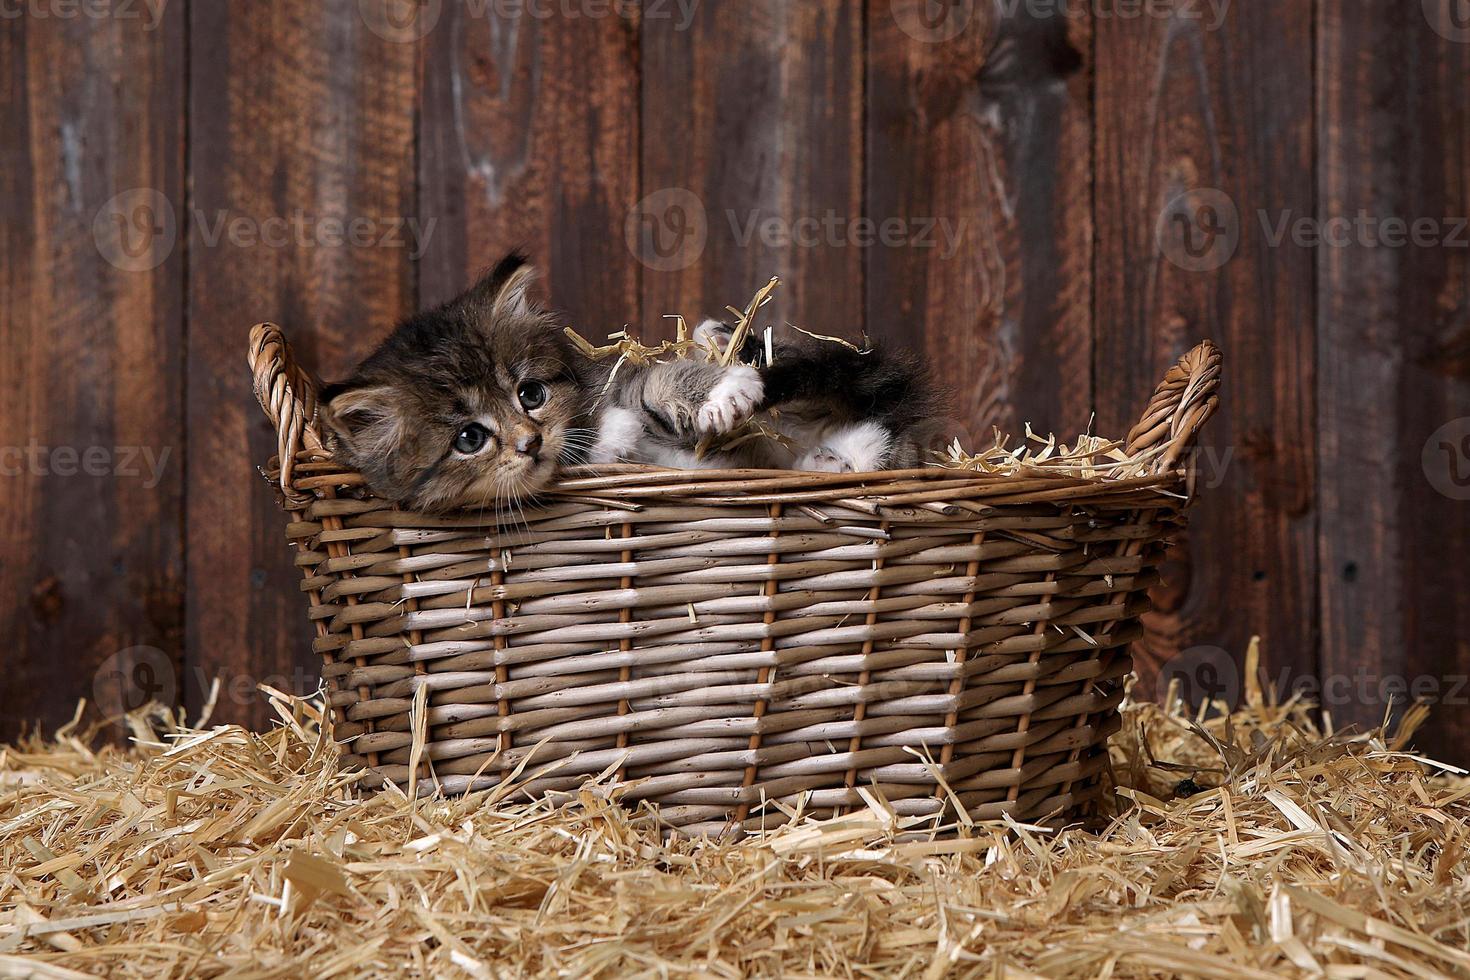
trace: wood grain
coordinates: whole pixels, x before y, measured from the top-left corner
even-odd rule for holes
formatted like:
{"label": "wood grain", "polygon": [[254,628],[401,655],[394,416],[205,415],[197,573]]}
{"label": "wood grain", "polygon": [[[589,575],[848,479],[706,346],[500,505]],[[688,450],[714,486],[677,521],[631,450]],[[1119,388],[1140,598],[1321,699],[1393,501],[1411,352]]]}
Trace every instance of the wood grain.
{"label": "wood grain", "polygon": [[196,68],[190,111],[190,163],[196,219],[189,232],[188,680],[186,698],[196,704],[214,676],[224,683],[217,719],[261,723],[266,716],[253,685],[261,680],[312,690],[320,659],[311,653],[299,581],[286,553],[281,510],[253,468],[273,454],[274,439],[250,394],[244,355],[248,327],[264,318],[290,325],[298,353],[326,377],[340,376],[394,320],[414,307],[411,219],[415,214],[413,118],[417,95],[416,44],[388,39],[362,15],[372,6],[343,0],[307,5],[274,0],[250,5],[199,4],[191,14],[191,62]]}
{"label": "wood grain", "polygon": [[877,220],[931,221],[951,229],[953,247],[874,248],[867,255],[866,321],[873,337],[922,347],[955,394],[961,440],[975,447],[993,442],[993,426],[1016,434],[1028,420],[1040,430],[1072,435],[1086,427],[1091,406],[1092,276],[1090,57],[1092,23],[1082,10],[1066,16],[1057,5],[1033,12],[1032,5],[949,4],[945,19],[932,17],[941,6],[920,0],[872,4],[868,20],[867,213]]}
{"label": "wood grain", "polygon": [[[1336,219],[1346,234],[1340,246],[1319,248],[1318,377],[1321,514],[1319,539],[1324,678],[1338,677],[1343,699],[1331,707],[1337,721],[1370,725],[1382,720],[1391,694],[1402,703],[1420,693],[1439,703],[1419,744],[1436,757],[1464,760],[1470,725],[1464,707],[1470,670],[1470,570],[1463,551],[1470,538],[1470,441],[1470,232],[1470,122],[1465,113],[1465,79],[1470,76],[1470,23],[1454,21],[1454,0],[1426,11],[1418,4],[1324,3],[1318,14],[1320,222]],[[1393,238],[1392,221],[1427,224],[1418,243]],[[1362,214],[1369,222],[1347,229]]]}
{"label": "wood grain", "polygon": [[671,333],[665,314],[683,314],[693,324],[706,315],[725,315],[725,306],[741,307],[774,275],[783,281],[761,326],[789,321],[819,333],[861,337],[863,325],[862,164],[863,25],[860,5],[840,0],[761,0],[738,4],[699,4],[687,27],[675,13],[643,19],[641,191],[630,250],[642,264],[642,327],[652,335]]}
{"label": "wood grain", "polygon": [[[621,222],[636,197],[638,137],[637,9],[623,17],[624,5],[589,6],[572,17],[553,6],[447,4],[433,32],[425,38],[426,64],[419,137],[420,212],[435,228],[419,270],[419,286],[425,305],[448,300],[512,248],[524,248],[547,275],[545,293],[588,337],[619,329],[636,312],[638,271],[620,242]],[[530,10],[547,10],[552,16],[531,16]]]}
{"label": "wood grain", "polygon": [[182,255],[169,236],[168,213],[183,203],[183,10],[171,4],[156,21],[139,5],[132,17],[39,17],[17,8],[0,33],[0,273],[0,506],[5,544],[0,554],[0,628],[6,640],[0,663],[0,739],[12,739],[25,724],[39,722],[48,730],[70,718],[78,698],[99,695],[108,710],[137,707],[149,697],[172,698],[178,672],[183,614],[180,520],[182,476]]}
{"label": "wood grain", "polygon": [[1317,635],[1314,425],[1314,254],[1288,243],[1273,247],[1261,227],[1260,214],[1311,216],[1314,202],[1312,110],[1312,5],[1302,0],[1231,5],[1217,28],[1206,5],[1181,6],[1168,19],[1139,13],[1139,4],[1103,4],[1096,28],[1097,228],[1095,380],[1101,433],[1124,429],[1163,370],[1199,338],[1215,339],[1227,356],[1221,412],[1202,438],[1200,485],[1205,495],[1160,589],[1137,657],[1141,674],[1195,647],[1211,647],[1239,659],[1252,633],[1264,636],[1264,660],[1271,671],[1314,672]]}

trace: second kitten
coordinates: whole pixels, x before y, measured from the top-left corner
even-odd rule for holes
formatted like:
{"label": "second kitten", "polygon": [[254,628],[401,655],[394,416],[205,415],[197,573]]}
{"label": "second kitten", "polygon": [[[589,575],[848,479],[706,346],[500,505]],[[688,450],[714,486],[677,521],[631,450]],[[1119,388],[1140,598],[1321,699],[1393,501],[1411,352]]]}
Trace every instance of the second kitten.
{"label": "second kitten", "polygon": [[[594,462],[617,459],[683,468],[774,468],[834,472],[863,472],[921,466],[942,445],[948,427],[943,395],[922,360],[906,351],[863,350],[807,337],[784,337],[773,344],[771,363],[757,370],[748,364],[765,359],[764,338],[753,335],[744,341],[737,366],[723,367],[691,358],[645,367],[618,389],[602,418],[601,456],[594,452]],[[702,437],[729,430],[755,416],[783,439],[751,438],[728,450],[697,454]],[[722,352],[734,333],[729,326],[710,319],[695,329],[696,342]]]}

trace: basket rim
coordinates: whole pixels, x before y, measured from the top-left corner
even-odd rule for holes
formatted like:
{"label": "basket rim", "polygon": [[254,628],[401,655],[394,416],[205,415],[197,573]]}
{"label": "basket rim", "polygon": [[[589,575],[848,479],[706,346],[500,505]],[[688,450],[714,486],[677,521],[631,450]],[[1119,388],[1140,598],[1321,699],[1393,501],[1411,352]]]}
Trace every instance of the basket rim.
{"label": "basket rim", "polygon": [[[566,468],[542,494],[551,499],[583,498],[621,491],[634,497],[705,496],[748,502],[773,497],[769,502],[883,498],[889,504],[943,502],[947,490],[962,498],[993,495],[998,487],[1040,503],[1052,492],[1070,500],[1080,488],[1103,494],[1177,490],[1186,501],[1193,497],[1195,477],[1187,459],[1202,429],[1218,408],[1222,355],[1214,343],[1205,339],[1177,360],[1159,384],[1142,415],[1121,444],[1124,459],[1103,458],[1096,464],[1066,460],[1025,460],[1003,471],[984,471],[936,462],[928,467],[855,473],[833,473],[772,469],[681,469],[626,463]],[[365,486],[360,474],[336,460],[320,426],[317,379],[298,365],[280,326],[265,321],[250,331],[249,359],[256,397],[276,432],[278,453],[262,471],[298,509],[315,498],[319,488]]]}
{"label": "basket rim", "polygon": [[[1189,503],[1190,472],[1185,466],[1128,478],[1075,476],[1035,470],[1011,474],[950,470],[898,470],[835,474],[779,470],[686,470],[618,463],[619,472],[564,476],[524,503],[541,507],[573,503],[637,512],[658,505],[795,506],[829,504],[878,513],[900,508],[928,509],[951,515],[964,511],[986,513],[1007,505],[1048,504],[1090,505],[1106,503],[1133,508],[1176,507]],[[337,492],[348,491],[353,506],[411,514],[420,512],[372,494],[361,474],[320,451],[299,454],[291,476],[292,495],[279,494],[280,464],[276,457],[260,472],[278,491],[284,510],[301,511],[328,499],[337,507],[347,502]],[[437,514],[450,519],[473,509],[458,509]]]}
{"label": "basket rim", "polygon": [[[1025,479],[1045,480],[1062,486],[1083,483],[1115,483],[1130,479],[1136,482],[1171,482],[1184,474],[1183,466],[1141,473],[1131,478],[1079,474],[1057,467],[1022,464],[1010,472],[972,470],[938,464],[926,467],[833,473],[772,468],[719,468],[687,469],[635,463],[589,464],[562,467],[548,486],[564,492],[605,487],[663,487],[667,481],[685,484],[737,483],[742,487],[771,484],[831,487],[854,486],[874,489],[897,483],[999,483]],[[359,472],[326,449],[298,452],[294,472],[307,475],[350,475]],[[271,469],[278,468],[279,459],[272,457]]]}

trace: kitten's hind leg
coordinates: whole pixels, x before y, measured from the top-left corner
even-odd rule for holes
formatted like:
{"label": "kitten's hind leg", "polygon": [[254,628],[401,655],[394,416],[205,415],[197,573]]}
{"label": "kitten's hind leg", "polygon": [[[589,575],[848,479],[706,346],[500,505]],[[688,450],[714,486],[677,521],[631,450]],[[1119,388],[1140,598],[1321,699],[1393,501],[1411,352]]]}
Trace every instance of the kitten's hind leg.
{"label": "kitten's hind leg", "polygon": [[813,472],[855,472],[850,462],[838,455],[826,446],[820,446],[806,452],[793,467],[798,470]]}
{"label": "kitten's hind leg", "polygon": [[796,463],[795,469],[820,472],[869,472],[883,469],[887,466],[893,445],[893,434],[879,422],[866,421],[830,430],[826,434],[822,444],[808,451]]}

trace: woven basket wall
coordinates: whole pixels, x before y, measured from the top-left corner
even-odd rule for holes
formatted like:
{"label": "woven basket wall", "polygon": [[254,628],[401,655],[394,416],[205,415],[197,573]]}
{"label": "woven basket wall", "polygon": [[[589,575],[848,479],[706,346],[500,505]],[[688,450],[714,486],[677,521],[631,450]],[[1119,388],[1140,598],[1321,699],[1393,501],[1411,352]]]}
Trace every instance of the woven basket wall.
{"label": "woven basket wall", "polygon": [[278,433],[278,455],[265,469],[281,491],[340,742],[349,761],[371,769],[370,782],[408,785],[416,731],[422,731],[416,789],[461,792],[539,773],[527,792],[567,791],[591,775],[610,773],[630,784],[625,800],[657,802],[659,819],[692,834],[783,822],[776,802],[820,815],[863,805],[857,787],[873,787],[903,815],[932,814],[961,805],[972,818],[1059,822],[1077,817],[1096,796],[1149,586],[1193,489],[1186,454],[1217,403],[1221,354],[1205,341],[1170,370],[1126,442],[1126,452],[1150,460],[1146,476],[1091,480],[1039,469],[1006,477],[937,468],[864,474],[666,470],[621,466],[567,475],[541,505],[499,526],[487,515],[437,517],[402,511],[366,492],[360,475],[333,461],[315,424],[315,385],[295,364],[279,328],[263,323],[251,333],[250,359],[258,398]]}

